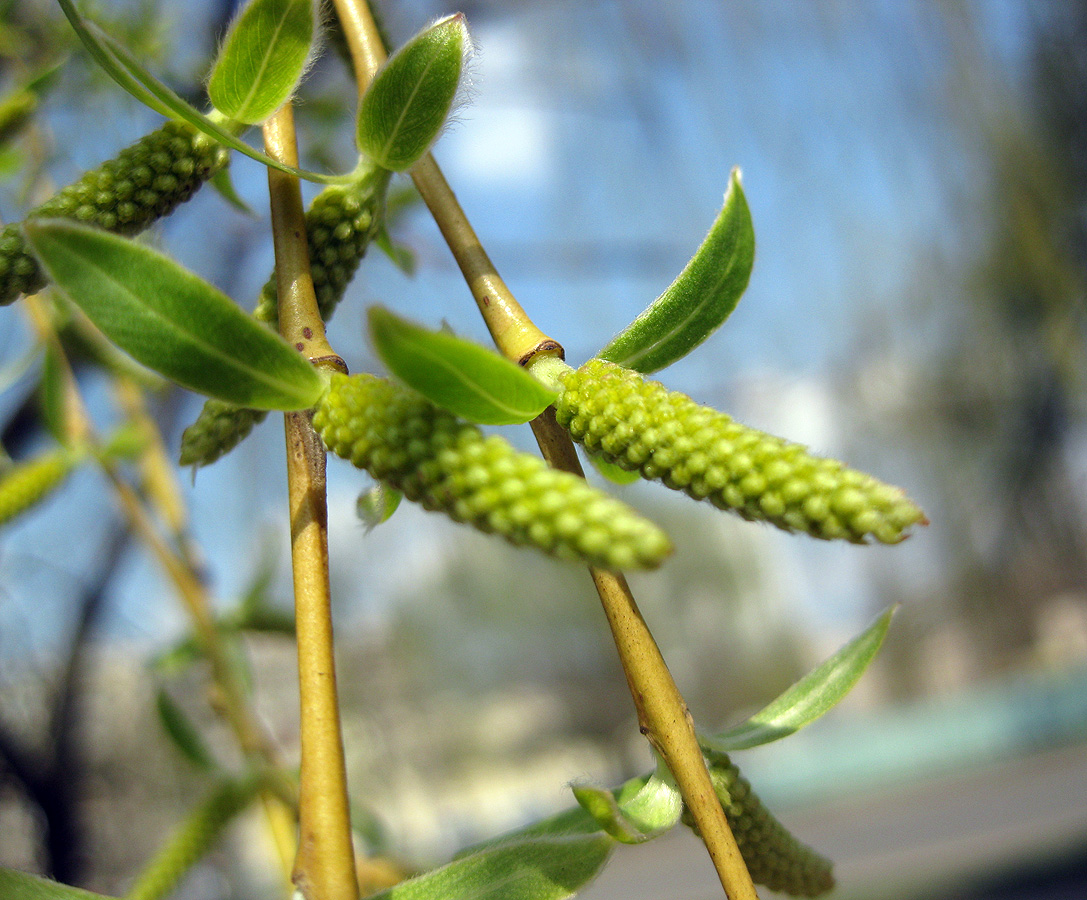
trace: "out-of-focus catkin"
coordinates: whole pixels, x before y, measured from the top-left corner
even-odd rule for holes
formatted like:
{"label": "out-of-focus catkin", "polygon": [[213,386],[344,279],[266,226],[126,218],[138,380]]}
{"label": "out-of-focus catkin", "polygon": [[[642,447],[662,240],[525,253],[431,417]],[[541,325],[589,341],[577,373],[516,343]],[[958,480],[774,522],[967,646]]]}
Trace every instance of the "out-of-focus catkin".
{"label": "out-of-focus catkin", "polygon": [[[170,213],[180,204],[190,199],[197,189],[228,163],[229,153],[224,147],[187,124],[170,121],[124,150],[115,158],[88,172],[28,214],[37,218],[53,217],[71,219],[123,235],[134,235]],[[46,279],[26,243],[18,223],[12,223],[0,230],[0,305],[10,304],[21,295],[35,292],[44,286]]]}
{"label": "out-of-focus catkin", "polygon": [[[715,754],[709,762],[711,779],[742,856],[753,881],[776,891],[796,896],[814,897],[831,890],[835,884],[832,863],[801,842],[770,813],[726,754]],[[689,826],[694,827],[693,819],[686,810],[683,819]]]}
{"label": "out-of-focus catkin", "polygon": [[563,376],[561,393],[556,404],[556,419],[579,443],[611,463],[726,510],[732,510],[747,519],[767,521],[787,531],[800,531],[821,539],[842,539],[862,544],[871,538],[887,544],[901,541],[912,526],[926,522],[923,511],[899,490],[833,459],[813,456],[805,447],[742,425],[723,413],[698,404],[685,395],[610,362],[595,359]]}
{"label": "out-of-focus catkin", "polygon": [[5,524],[44,500],[63,483],[74,463],[74,455],[68,450],[61,449],[47,452],[39,457],[28,461],[14,464],[0,478],[0,525]]}
{"label": "out-of-focus catkin", "polygon": [[531,546],[560,559],[578,560],[606,568],[651,568],[659,565],[672,549],[669,539],[660,529],[623,504],[574,475],[548,467],[542,459],[517,451],[498,435],[485,436],[479,428],[462,421],[414,392],[377,377],[333,375],[329,390],[316,407],[313,424],[328,449],[402,492],[407,498],[484,531],[500,535],[515,545]]}

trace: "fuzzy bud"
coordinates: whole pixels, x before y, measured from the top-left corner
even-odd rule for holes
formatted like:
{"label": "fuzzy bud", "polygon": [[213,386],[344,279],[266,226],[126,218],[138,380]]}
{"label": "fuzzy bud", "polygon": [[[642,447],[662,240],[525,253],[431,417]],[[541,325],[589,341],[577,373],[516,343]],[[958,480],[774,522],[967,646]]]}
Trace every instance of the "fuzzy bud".
{"label": "fuzzy bud", "polygon": [[329,389],[316,407],[313,424],[328,449],[402,492],[409,499],[487,532],[499,534],[514,545],[531,546],[560,559],[579,560],[606,568],[651,568],[659,565],[672,549],[665,533],[620,502],[594,488],[579,477],[549,467],[541,458],[518,452],[498,435],[485,436],[478,427],[464,422],[414,392],[370,375],[333,375]]}
{"label": "fuzzy bud", "polygon": [[[29,216],[64,218],[90,224],[120,235],[133,235],[143,230],[190,198],[200,186],[226,165],[230,155],[225,148],[187,124],[171,121],[122,151],[117,157],[90,171],[31,212]],[[9,304],[22,295],[42,289],[46,280],[25,242],[18,223],[12,223],[0,231],[0,305]]]}
{"label": "fuzzy bud", "polygon": [[606,461],[726,510],[734,511],[746,519],[767,521],[787,531],[800,531],[821,539],[842,539],[864,544],[870,537],[887,544],[902,540],[911,526],[927,522],[922,511],[899,490],[832,459],[813,456],[804,447],[737,423],[732,418],[620,366],[596,358],[563,377],[562,391],[556,405],[556,419],[579,442]]}
{"label": "fuzzy bud", "polygon": [[[737,768],[725,754],[716,754],[710,764],[711,779],[741,854],[753,881],[775,891],[795,896],[814,897],[831,890],[835,883],[831,862],[798,840],[766,808]],[[683,821],[693,828],[693,819],[685,809]]]}

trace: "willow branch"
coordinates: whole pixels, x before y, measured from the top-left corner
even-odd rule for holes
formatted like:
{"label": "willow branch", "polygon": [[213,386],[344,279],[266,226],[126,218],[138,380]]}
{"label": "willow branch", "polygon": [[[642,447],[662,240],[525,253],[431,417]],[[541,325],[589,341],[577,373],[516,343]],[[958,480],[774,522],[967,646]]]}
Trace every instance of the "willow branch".
{"label": "willow branch", "polygon": [[[696,735],[689,711],[623,576],[594,568],[590,571],[613,635],[644,734],[665,760],[697,825],[727,895],[733,900],[758,900],[756,892],[712,784]],[[496,345],[505,357],[526,366],[539,354],[562,356],[562,346],[542,332],[528,317],[498,273],[432,155],[425,156],[410,173],[457,262]],[[531,424],[545,459],[554,466],[583,475],[571,440],[556,422],[550,409]],[[348,6],[350,15],[342,20],[351,48],[362,45],[366,60],[382,59],[385,53],[365,0],[337,0],[337,9]],[[359,71],[369,62],[356,62]]]}
{"label": "willow branch", "polygon": [[[301,709],[301,753],[299,803],[299,846],[292,878],[306,900],[358,900],[358,887],[352,843],[346,771],[336,683],[327,541],[327,508],[324,447],[312,429],[308,411],[285,414],[289,508]],[[303,204],[298,179],[271,168],[268,172],[275,251],[280,330],[284,337],[319,367],[342,369],[344,365],[329,346],[318,309],[310,271]],[[265,147],[271,157],[296,167],[297,147],[291,106],[287,103],[263,126]]]}

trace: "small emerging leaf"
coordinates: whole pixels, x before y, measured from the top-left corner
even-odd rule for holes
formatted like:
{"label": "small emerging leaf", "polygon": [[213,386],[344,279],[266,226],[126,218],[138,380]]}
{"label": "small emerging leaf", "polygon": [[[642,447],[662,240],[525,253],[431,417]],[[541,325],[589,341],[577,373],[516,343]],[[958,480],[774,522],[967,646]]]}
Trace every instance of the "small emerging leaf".
{"label": "small emerging leaf", "polygon": [[698,737],[704,751],[723,753],[754,747],[788,736],[823,715],[841,700],[856,683],[875,657],[886,635],[896,607],[890,607],[872,625],[819,666],[788,689],[763,709],[744,722],[716,735]]}
{"label": "small emerging leaf", "polygon": [[251,0],[232,25],[208,81],[208,93],[213,105],[228,118],[247,124],[261,123],[290,97],[302,75],[312,46],[315,26],[315,12],[312,0]]}
{"label": "small emerging leaf", "polygon": [[748,283],[754,259],[754,233],[738,170],[733,169],[721,211],[699,249],[670,287],[625,329],[598,353],[597,357],[646,374],[662,369],[686,355],[710,336],[732,312]]}
{"label": "small emerging leaf", "polygon": [[375,347],[382,360],[396,377],[434,403],[469,421],[494,425],[523,423],[534,418],[556,399],[557,393],[545,387],[522,368],[491,351],[450,334],[431,331],[411,323],[380,307],[372,307],[369,313],[370,332]]}
{"label": "small emerging leaf", "polygon": [[33,875],[7,868],[0,867],[0,896],[7,900],[111,900],[104,895],[96,894]]}
{"label": "small emerging leaf", "polygon": [[587,457],[594,468],[607,480],[618,485],[627,485],[639,480],[641,476],[640,471],[629,471],[605,459],[597,453],[586,452]]}
{"label": "small emerging leaf", "polygon": [[356,514],[365,527],[367,534],[379,525],[387,521],[395,512],[399,506],[403,496],[401,492],[382,482],[378,482],[367,491],[358,496],[356,506]]}
{"label": "small emerging leaf", "polygon": [[459,85],[469,44],[468,28],[461,13],[443,19],[418,34],[393,55],[375,77],[360,102],[357,124],[357,141],[359,149],[379,165],[392,171],[405,171],[421,158],[437,138],[446,121]]}
{"label": "small emerging leaf", "polygon": [[235,404],[264,409],[294,410],[311,407],[323,392],[324,382],[311,365],[278,336],[239,309],[227,296],[168,258],[130,240],[65,220],[31,219],[23,225],[27,240],[57,289],[80,307],[107,337],[141,363],[185,387]]}
{"label": "small emerging leaf", "polygon": [[606,833],[622,843],[642,843],[659,836],[673,827],[680,820],[683,804],[677,789],[655,774],[647,778],[634,780],[624,785],[617,794],[607,789],[590,785],[574,785],[572,789],[581,807],[589,813]]}

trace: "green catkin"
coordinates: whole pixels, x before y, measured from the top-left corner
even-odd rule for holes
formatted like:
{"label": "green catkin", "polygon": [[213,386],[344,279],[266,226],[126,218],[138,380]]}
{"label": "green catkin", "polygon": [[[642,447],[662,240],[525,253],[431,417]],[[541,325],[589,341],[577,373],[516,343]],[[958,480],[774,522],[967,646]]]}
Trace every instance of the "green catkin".
{"label": "green catkin", "polygon": [[215,399],[209,399],[205,403],[196,421],[183,432],[181,444],[180,465],[185,466],[191,465],[200,466],[208,465],[227,453],[248,436],[252,429],[266,418],[267,411],[250,409]]}
{"label": "green catkin", "polygon": [[562,389],[556,405],[556,419],[576,440],[611,463],[726,510],[734,511],[746,519],[767,521],[787,531],[800,531],[821,539],[842,539],[864,544],[870,537],[887,544],[902,540],[911,526],[926,522],[924,513],[900,491],[835,460],[813,456],[801,445],[752,429],[630,370],[596,358],[562,376]]}
{"label": "green catkin", "polygon": [[[726,754],[715,754],[710,761],[711,779],[739,849],[753,881],[775,891],[795,896],[817,896],[831,890],[835,883],[831,862],[798,840],[770,813]],[[686,809],[683,817],[686,824],[694,828],[693,819]]]}
{"label": "green catkin", "polygon": [[126,900],[159,900],[172,893],[186,873],[208,852],[229,822],[249,805],[263,783],[261,779],[252,778],[240,781],[229,781],[218,785],[202,803],[194,809],[170,839],[143,871],[135,884],[126,896]]}
{"label": "green catkin", "polygon": [[[122,151],[117,157],[86,173],[79,179],[30,212],[34,218],[56,217],[75,220],[123,235],[135,235],[191,197],[200,186],[226,165],[230,155],[226,149],[187,124],[171,121]],[[22,294],[29,294],[41,289],[46,280],[25,242],[18,223],[12,223],[0,230],[0,305],[10,304]]]}
{"label": "green catkin", "polygon": [[0,477],[0,525],[8,523],[22,513],[32,508],[42,501],[61,485],[71,470],[73,463],[72,454],[66,450],[56,450],[44,454],[36,459],[14,465]]}
{"label": "green catkin", "polygon": [[[351,184],[326,188],[314,200],[306,215],[307,235],[313,282],[319,310],[323,320],[328,322],[380,226],[386,176],[376,175]],[[239,407],[216,400],[208,400],[195,422],[182,434],[180,465],[206,466],[221,458],[245,438],[266,416],[266,412]],[[278,306],[276,282],[273,275],[263,288],[253,316],[274,329],[278,329]]]}
{"label": "green catkin", "polygon": [[540,458],[517,451],[500,436],[485,436],[482,431],[434,405],[415,392],[366,374],[357,376],[333,375],[329,389],[316,407],[312,424],[328,448],[428,509],[442,511],[455,520],[501,536],[515,545],[531,546],[560,559],[579,560],[605,568],[651,568],[659,565],[671,550],[670,541],[661,530],[618,501],[574,475],[551,468]]}

